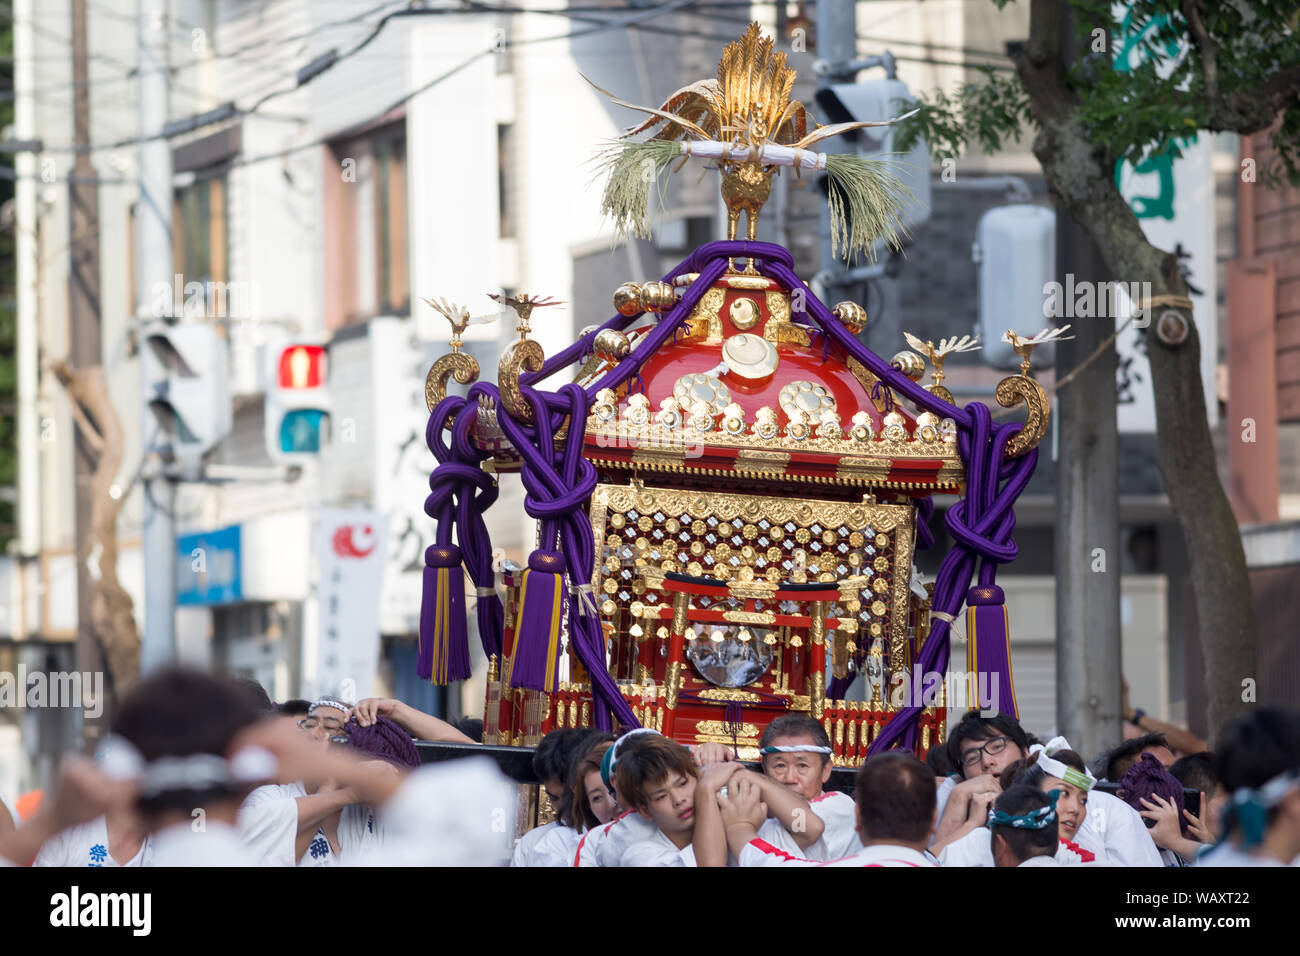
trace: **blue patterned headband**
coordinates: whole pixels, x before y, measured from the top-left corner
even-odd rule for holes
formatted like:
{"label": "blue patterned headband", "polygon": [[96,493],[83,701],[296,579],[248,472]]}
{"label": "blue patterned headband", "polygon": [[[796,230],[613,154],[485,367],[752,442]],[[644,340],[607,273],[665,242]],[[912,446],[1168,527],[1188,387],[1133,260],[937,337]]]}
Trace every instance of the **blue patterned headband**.
{"label": "blue patterned headband", "polygon": [[1022,815],[1011,815],[1001,811],[995,811],[990,815],[989,826],[1008,826],[1020,829],[1041,830],[1051,825],[1057,818],[1055,810],[1060,794],[1060,790],[1052,789],[1047,793],[1049,805]]}

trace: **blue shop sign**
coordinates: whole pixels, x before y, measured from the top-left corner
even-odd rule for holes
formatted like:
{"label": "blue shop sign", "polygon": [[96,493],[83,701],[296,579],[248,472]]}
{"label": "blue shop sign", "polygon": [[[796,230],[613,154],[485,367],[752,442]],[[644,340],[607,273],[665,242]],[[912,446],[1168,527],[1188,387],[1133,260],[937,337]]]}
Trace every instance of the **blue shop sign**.
{"label": "blue shop sign", "polygon": [[217,605],[235,603],[242,601],[241,572],[241,542],[240,525],[220,529],[178,536],[176,563],[176,588],[178,605]]}

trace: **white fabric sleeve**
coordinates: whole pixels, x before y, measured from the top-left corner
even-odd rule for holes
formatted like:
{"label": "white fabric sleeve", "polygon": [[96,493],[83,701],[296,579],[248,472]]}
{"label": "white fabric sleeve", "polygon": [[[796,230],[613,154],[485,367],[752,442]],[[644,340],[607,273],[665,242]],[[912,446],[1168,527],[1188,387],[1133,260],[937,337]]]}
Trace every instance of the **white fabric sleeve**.
{"label": "white fabric sleeve", "polygon": [[1102,809],[1106,816],[1104,828],[1106,853],[1111,863],[1128,867],[1163,867],[1159,851],[1146,826],[1144,818],[1124,801],[1110,794],[1094,793],[1089,796],[1088,815],[1093,812],[1093,803],[1100,797],[1106,797]]}
{"label": "white fabric sleeve", "polygon": [[937,820],[942,818],[948,800],[957,782],[953,777],[946,777],[940,781],[936,789],[936,800]]}
{"label": "white fabric sleeve", "polygon": [[586,832],[580,839],[574,859],[569,864],[576,867],[593,867],[598,865],[596,854],[597,847],[604,837],[606,827],[603,825]]}
{"label": "white fabric sleeve", "polygon": [[813,860],[825,861],[833,858],[830,853],[824,835],[812,844],[805,848],[800,847],[792,834],[784,828],[780,820],[774,817],[770,817],[764,821],[757,834],[759,838],[776,848],[793,856]]}
{"label": "white fabric sleeve", "polygon": [[991,849],[991,831],[985,826],[974,830],[945,847],[938,856],[939,864],[944,867],[995,867]]}
{"label": "white fabric sleeve", "polygon": [[515,787],[490,758],[476,756],[423,767],[410,774],[383,808],[377,822],[385,827],[384,845],[378,852],[367,855],[366,862],[386,866],[505,866],[511,857],[511,833],[517,799]]}
{"label": "white fabric sleeve", "polygon": [[[856,831],[856,804],[853,798],[839,791],[830,791],[810,802],[811,809],[823,820],[824,828],[822,839],[825,845],[825,859],[830,860],[842,858],[858,852],[864,848]],[[808,851],[798,855],[808,858],[818,858]]]}
{"label": "white fabric sleeve", "polygon": [[605,832],[595,850],[596,865],[603,867],[618,867],[625,849],[634,843],[653,838],[657,831],[654,825],[635,811],[628,811],[604,828]]}
{"label": "white fabric sleeve", "polygon": [[296,843],[298,831],[298,806],[296,798],[280,796],[274,799],[264,799],[250,805],[247,801],[240,809],[237,820],[239,836],[247,851],[259,860],[260,865],[291,867],[296,865]]}
{"label": "white fabric sleeve", "polygon": [[81,827],[74,827],[63,831],[46,841],[32,863],[32,867],[64,867],[73,865],[70,855],[71,844],[70,835]]}
{"label": "white fabric sleeve", "polygon": [[625,849],[620,861],[620,866],[627,867],[685,867],[686,863],[680,851],[670,846],[662,846],[658,840],[644,840],[633,843]]}
{"label": "white fabric sleeve", "polygon": [[547,865],[538,861],[537,853],[544,839],[558,824],[553,822],[530,830],[523,835],[516,844],[510,860],[510,867],[530,867]]}
{"label": "white fabric sleeve", "polygon": [[567,867],[572,866],[577,847],[581,834],[571,827],[558,825],[543,836],[534,847],[534,855],[532,865],[536,867]]}
{"label": "white fabric sleeve", "polygon": [[764,840],[756,838],[743,847],[738,858],[738,865],[742,867],[762,867],[771,866],[812,867],[821,865],[820,861],[795,856],[776,847]]}

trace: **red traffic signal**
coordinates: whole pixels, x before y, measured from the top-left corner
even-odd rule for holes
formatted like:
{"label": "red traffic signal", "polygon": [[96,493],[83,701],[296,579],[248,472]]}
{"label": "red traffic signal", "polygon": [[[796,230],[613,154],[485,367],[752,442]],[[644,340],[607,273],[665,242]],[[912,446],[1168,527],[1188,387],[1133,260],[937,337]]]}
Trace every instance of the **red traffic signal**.
{"label": "red traffic signal", "polygon": [[296,344],[283,350],[278,363],[278,386],[283,389],[308,389],[321,387],[325,380],[325,350],[323,346],[315,345]]}

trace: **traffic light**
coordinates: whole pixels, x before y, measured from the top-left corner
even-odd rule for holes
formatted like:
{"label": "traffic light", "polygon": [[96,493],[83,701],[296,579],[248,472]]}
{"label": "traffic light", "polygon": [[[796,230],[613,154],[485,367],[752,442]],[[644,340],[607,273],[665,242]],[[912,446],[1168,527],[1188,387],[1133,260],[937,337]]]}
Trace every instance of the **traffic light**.
{"label": "traffic light", "polygon": [[196,477],[201,468],[203,456],[231,432],[232,418],[228,345],[215,326],[197,322],[173,324],[163,321],[149,322],[142,328],[144,346],[140,349],[144,398],[158,425],[153,448],[171,456],[184,472]]}
{"label": "traffic light", "polygon": [[982,359],[992,366],[1008,370],[1019,366],[1020,358],[1002,337],[1006,330],[1012,329],[1027,337],[1047,327],[1050,320],[1043,312],[1048,285],[1055,279],[1055,211],[1049,207],[1029,204],[1008,204],[988,210],[980,219],[972,252],[979,269],[979,331],[983,344]]}
{"label": "traffic light", "polygon": [[[895,163],[892,171],[916,198],[904,204],[900,217],[909,231],[928,220],[930,213],[930,158],[927,143],[921,138],[906,155],[894,155],[895,126],[865,128],[851,131],[840,137],[864,157],[888,159]],[[813,98],[829,124],[849,122],[884,122],[907,110],[902,104],[911,101],[912,97],[906,84],[896,79],[878,79],[859,83],[831,84],[817,90]],[[818,184],[824,193],[830,186],[825,176]]]}
{"label": "traffic light", "polygon": [[265,429],[267,453],[272,460],[286,462],[315,458],[329,441],[330,421],[330,400],[325,386],[328,374],[326,348],[320,344],[297,342],[279,346],[271,350],[272,367],[266,395]]}

